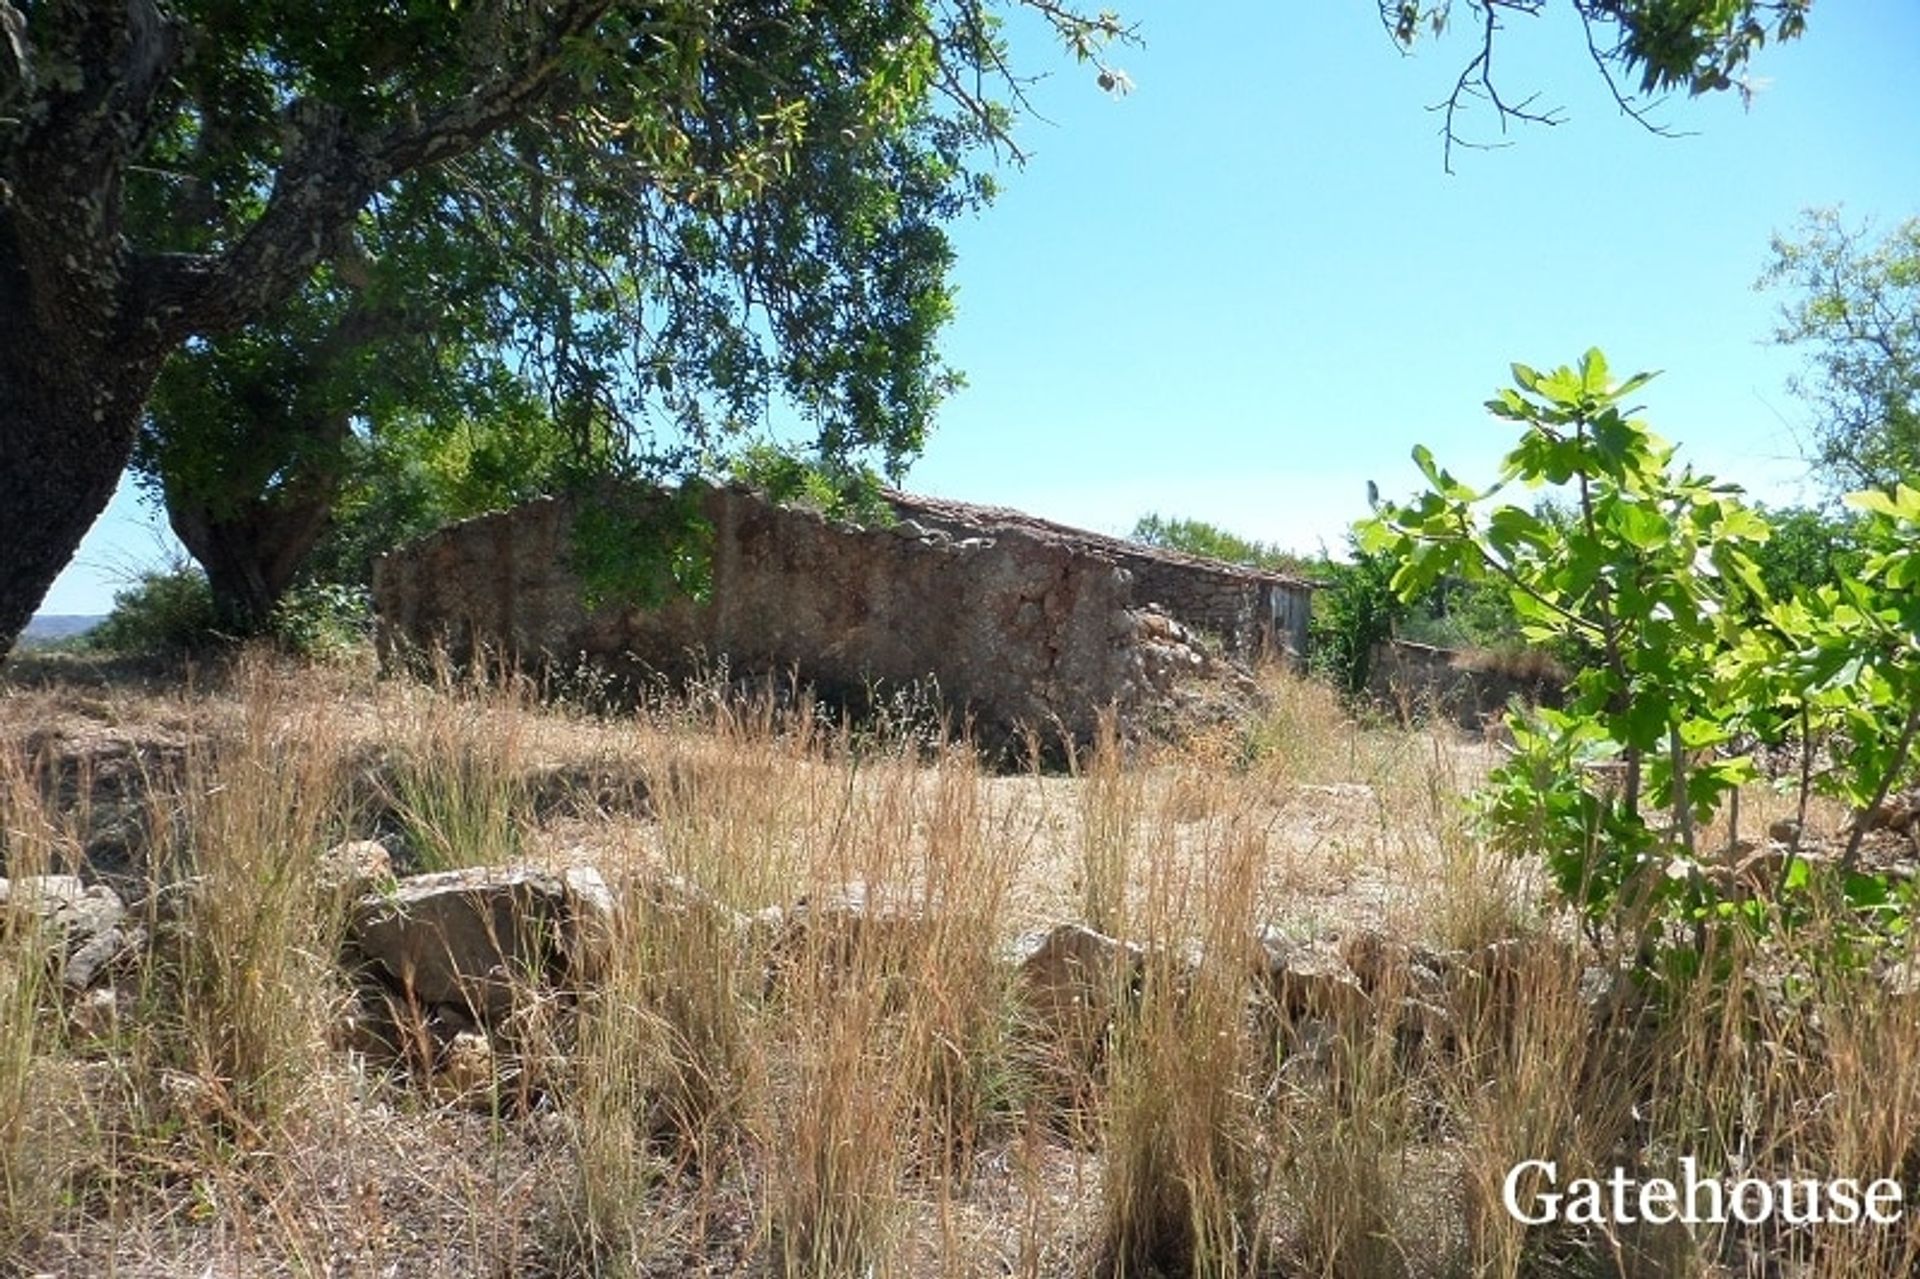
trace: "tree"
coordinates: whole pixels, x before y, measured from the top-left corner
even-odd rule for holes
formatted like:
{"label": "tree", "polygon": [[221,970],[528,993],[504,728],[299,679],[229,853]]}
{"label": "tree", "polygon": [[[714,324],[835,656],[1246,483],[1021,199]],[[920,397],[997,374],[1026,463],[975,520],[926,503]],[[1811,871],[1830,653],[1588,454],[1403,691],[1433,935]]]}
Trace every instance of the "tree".
{"label": "tree", "polygon": [[[1404,601],[1418,598],[1444,573],[1501,581],[1531,636],[1575,641],[1593,649],[1596,658],[1573,678],[1567,711],[1540,710],[1534,723],[1508,718],[1521,751],[1491,778],[1492,821],[1503,843],[1544,854],[1560,890],[1600,920],[1624,909],[1639,936],[1661,904],[1681,900],[1690,912],[1711,904],[1696,858],[1696,830],[1752,771],[1751,759],[1696,759],[1697,752],[1732,739],[1744,706],[1726,694],[1721,658],[1749,629],[1742,620],[1767,601],[1752,551],[1771,531],[1730,486],[1673,466],[1674,449],[1633,416],[1627,400],[1654,375],[1643,373],[1616,383],[1597,348],[1572,365],[1545,372],[1515,364],[1515,383],[1488,402],[1489,412],[1522,428],[1495,482],[1481,490],[1444,471],[1423,445],[1413,455],[1431,488],[1407,506],[1385,505],[1356,532],[1361,546],[1395,565],[1391,585]],[[1516,481],[1529,487],[1571,485],[1574,502],[1571,520],[1544,519],[1520,504],[1490,502]],[[1618,757],[1625,765],[1616,796],[1600,793],[1587,766]],[[1648,794],[1671,813],[1665,831],[1657,831],[1642,812],[1643,779]],[[1663,840],[1673,846],[1673,860],[1656,855]]]}
{"label": "tree", "polygon": [[[677,172],[609,188],[598,163],[518,130],[407,184],[403,199],[376,201],[355,226],[351,275],[336,265],[260,326],[177,353],[161,378],[137,462],[161,481],[175,528],[203,563],[230,618],[257,627],[318,533],[341,482],[340,459],[356,418],[372,432],[394,414],[458,421],[537,392],[559,431],[594,443],[595,458],[660,481],[723,469],[774,388],[815,423],[821,455],[874,454],[895,471],[916,451],[950,377],[933,356],[934,337],[947,312],[948,245],[938,223],[980,197],[963,152],[988,134],[902,112],[877,125],[865,118],[867,85],[804,70],[822,61],[818,32],[804,26],[777,29],[756,44],[757,65],[719,65],[675,134],[690,144]],[[785,67],[780,93],[812,81],[775,166],[738,186],[739,142],[782,106],[763,67]],[[628,427],[621,450],[603,448],[608,423]]]}
{"label": "tree", "polygon": [[1770,599],[1787,600],[1838,582],[1843,577],[1858,576],[1866,559],[1858,516],[1849,512],[1811,507],[1790,506],[1777,509],[1757,508],[1772,527],[1772,536],[1752,553]]}
{"label": "tree", "polygon": [[1202,520],[1176,517],[1165,519],[1155,512],[1138,518],[1129,536],[1130,540],[1147,545],[1278,572],[1302,572],[1304,565],[1300,557],[1277,546],[1245,538]]}
{"label": "tree", "polygon": [[1808,371],[1793,386],[1815,409],[1813,460],[1835,492],[1862,487],[1886,488],[1920,473],[1920,218],[1908,219],[1878,242],[1871,242],[1866,228],[1849,228],[1836,209],[1806,212],[1795,236],[1774,237],[1773,259],[1760,285],[1789,292],[1774,339],[1808,349]]}
{"label": "tree", "polygon": [[[1656,133],[1667,131],[1647,114],[1658,97],[1679,89],[1693,96],[1734,88],[1745,98],[1751,93],[1743,75],[1753,56],[1771,39],[1782,42],[1801,36],[1813,0],[1568,0],[1583,29],[1588,55],[1623,112]],[[1494,61],[1497,35],[1507,17],[1540,15],[1551,7],[1547,0],[1463,0],[1473,35],[1473,53],[1440,105],[1446,162],[1450,171],[1453,146],[1485,147],[1459,132],[1460,113],[1478,101],[1490,106],[1502,133],[1510,121],[1554,125],[1564,118],[1556,108],[1539,105],[1537,93],[1515,97],[1496,84]],[[1454,24],[1456,0],[1378,0],[1381,21],[1398,45],[1410,50],[1423,35],[1440,36]]]}
{"label": "tree", "polygon": [[[394,198],[378,200],[356,220],[346,255],[322,266],[295,296],[239,332],[189,342],[164,365],[136,440],[133,463],[144,488],[163,502],[175,533],[206,571],[223,628],[240,634],[258,631],[319,549],[331,580],[365,584],[369,556],[437,521],[483,510],[455,490],[473,486],[495,502],[523,499],[550,488],[564,468],[555,446],[569,433],[533,383],[538,360],[511,352],[511,324],[523,317],[506,290],[515,246],[500,232],[454,215],[477,156],[410,181]],[[572,421],[573,460],[605,463],[615,451],[605,413]],[[461,456],[492,474],[445,475],[448,457]],[[345,499],[356,511],[350,528],[336,530],[333,517]]]}
{"label": "tree", "polygon": [[[986,191],[969,158],[1006,143],[1006,99],[1020,95],[986,0],[823,0],[797,21],[744,0],[642,6],[630,0],[469,0],[447,4],[311,6],[260,0],[0,0],[0,533],[0,648],[12,642],[113,492],[164,361],[185,345],[244,330],[312,286],[321,268],[353,259],[364,218],[414,204],[426,226],[446,220],[502,232],[513,268],[488,295],[514,360],[533,363],[555,403],[587,424],[612,415],[653,455],[695,454],[737,423],[737,401],[782,388],[817,419],[828,455],[859,450],[892,405],[935,397],[948,382],[930,350],[945,296],[916,274],[938,264],[938,223],[896,213],[884,184],[863,183],[869,205],[829,228],[786,216],[738,237],[686,212],[743,210],[785,178],[829,187],[889,165],[922,216],[948,215]],[[1620,26],[1617,65],[1662,69],[1689,47],[1741,64],[1753,46],[1737,19],[1780,10],[1777,36],[1797,35],[1798,0],[1699,6],[1691,0],[1572,0]],[[708,276],[637,279],[607,268],[647,242],[631,216],[643,207]],[[1112,14],[1083,15],[1053,0],[1027,0],[1083,59],[1126,31]],[[651,368],[626,335],[676,314],[692,325],[687,363]],[[712,401],[672,380],[687,365],[750,370]],[[1490,43],[1494,11],[1534,8],[1533,0],[1483,0]],[[780,266],[772,293],[757,288],[747,262]],[[862,312],[889,326],[843,344]],[[777,364],[746,348],[746,334],[782,353]],[[715,310],[746,322],[704,325]],[[1102,85],[1123,82],[1102,64]]]}
{"label": "tree", "polygon": [[[345,488],[377,467],[394,476],[394,450],[379,448],[367,429],[377,423],[405,424],[427,416],[456,426],[481,416],[526,424],[533,417],[523,382],[481,344],[485,311],[446,289],[402,293],[399,281],[431,278],[430,265],[392,244],[380,253],[318,271],[313,282],[258,323],[218,339],[190,342],[164,365],[134,447],[134,469],[150,496],[161,499],[174,532],[205,571],[222,628],[234,633],[258,632],[328,531]],[[374,270],[394,280],[394,287],[375,287]]]}
{"label": "tree", "polygon": [[[637,5],[626,0],[482,0],[458,4],[306,6],[268,0],[120,0],[0,3],[0,561],[0,645],[11,642],[114,489],[164,361],[183,346],[241,332],[314,287],[321,268],[353,260],[369,236],[445,226],[503,238],[490,288],[478,288],[512,361],[583,423],[615,416],[645,451],[698,453],[709,433],[733,428],[737,401],[783,388],[816,418],[829,451],[873,443],[889,410],[937,395],[946,384],[929,342],[943,315],[945,246],[934,221],[986,192],[971,158],[1004,142],[1007,114],[993,94],[1014,94],[993,12],[970,0],[934,5],[836,0],[793,22],[750,3]],[[745,370],[718,399],[637,361],[632,324],[688,327],[683,364]],[[854,192],[868,203],[834,225],[812,225],[799,206],[728,221],[783,184]],[[638,277],[617,268],[649,247],[648,235],[662,235],[708,274]],[[1123,32],[1115,18],[1041,8],[1083,56]],[[663,399],[686,437],[647,431]],[[746,333],[781,351],[778,365],[746,346]],[[861,342],[841,342],[861,319],[876,322]]]}

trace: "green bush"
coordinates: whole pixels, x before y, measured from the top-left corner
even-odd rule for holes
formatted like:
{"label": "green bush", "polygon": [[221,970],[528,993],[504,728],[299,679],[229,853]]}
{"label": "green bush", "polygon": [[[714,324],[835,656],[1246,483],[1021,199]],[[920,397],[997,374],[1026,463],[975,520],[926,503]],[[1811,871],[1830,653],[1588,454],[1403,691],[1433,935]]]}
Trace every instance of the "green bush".
{"label": "green bush", "polygon": [[276,606],[270,624],[270,633],[281,647],[302,657],[319,659],[337,656],[364,643],[372,634],[372,606],[370,592],[358,586],[314,582],[291,588]]}
{"label": "green bush", "polygon": [[[1802,812],[1812,789],[1868,814],[1913,777],[1920,738],[1920,491],[1906,486],[1852,494],[1855,573],[1836,565],[1819,521],[1799,546],[1775,554],[1794,594],[1772,599],[1762,566],[1777,529],[1733,488],[1674,464],[1675,451],[1624,406],[1650,373],[1615,383],[1597,349],[1573,366],[1542,372],[1520,365],[1489,410],[1522,428],[1493,485],[1476,489],[1441,469],[1424,445],[1413,454],[1431,489],[1358,525],[1360,544],[1395,567],[1390,584],[1403,600],[1421,599],[1445,575],[1503,585],[1530,638],[1579,644],[1594,655],[1571,681],[1566,709],[1508,716],[1516,750],[1489,775],[1479,797],[1491,839],[1509,852],[1542,859],[1562,895],[1584,912],[1590,935],[1627,939],[1635,958],[1684,973],[1706,956],[1709,939],[1732,930],[1792,929],[1809,917],[1804,900],[1817,890],[1847,905],[1833,958],[1871,953],[1869,942],[1905,942],[1915,892],[1905,880],[1859,866],[1864,822],[1855,822],[1840,858],[1790,862],[1762,892],[1723,873],[1728,848],[1737,847],[1737,792],[1759,774],[1750,746],[1797,724]],[[1567,521],[1490,500],[1511,483],[1572,485],[1578,504]],[[1673,946],[1676,925],[1690,934],[1691,949]],[[1833,767],[1813,770],[1816,748]],[[1730,829],[1709,832],[1723,812]]]}
{"label": "green bush", "polygon": [[1310,665],[1348,696],[1358,695],[1368,685],[1373,647],[1392,636],[1396,622],[1407,610],[1392,587],[1396,562],[1354,546],[1350,562],[1329,561],[1315,568],[1315,576],[1323,583],[1315,595],[1309,626]]}
{"label": "green bush", "polygon": [[144,572],[134,585],[116,593],[111,614],[86,636],[87,647],[99,651],[123,654],[176,654],[201,650],[221,641],[212,593],[206,578],[198,568],[182,567]]}
{"label": "green bush", "polygon": [[762,492],[775,503],[809,509],[833,519],[880,527],[891,526],[896,517],[884,494],[882,477],[867,467],[790,452],[766,443],[751,445],[732,461],[729,471],[732,480]]}

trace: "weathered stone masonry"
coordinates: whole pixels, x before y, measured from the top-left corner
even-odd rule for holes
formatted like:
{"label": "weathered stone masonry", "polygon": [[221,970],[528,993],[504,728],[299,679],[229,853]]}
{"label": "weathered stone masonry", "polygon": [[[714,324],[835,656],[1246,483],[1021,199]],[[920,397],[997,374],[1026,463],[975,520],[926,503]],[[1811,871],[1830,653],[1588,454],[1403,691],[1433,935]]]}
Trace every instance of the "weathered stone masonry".
{"label": "weathered stone masonry", "polygon": [[[776,506],[743,489],[707,490],[702,511],[714,530],[711,594],[707,602],[675,601],[657,609],[585,608],[579,581],[567,567],[575,500],[547,499],[445,528],[383,558],[376,566],[374,591],[383,645],[444,643],[459,658],[484,645],[521,658],[585,658],[623,673],[688,674],[724,656],[734,671],[792,671],[832,694],[931,681],[951,708],[966,711],[981,737],[1001,740],[1026,728],[1087,740],[1105,706],[1136,722],[1164,710],[1179,684],[1226,673],[1180,622],[1216,630],[1230,654],[1249,654],[1266,642],[1284,580],[1196,562],[1183,578],[1183,560],[1006,512],[900,496],[898,526],[870,529],[830,522],[809,511]],[[1295,583],[1289,596],[1304,620],[1307,586]],[[1164,609],[1146,583],[1158,583],[1173,596]]]}
{"label": "weathered stone masonry", "polygon": [[1300,661],[1306,655],[1312,581],[1148,546],[1041,519],[1016,510],[894,492],[888,495],[896,515],[961,537],[1012,531],[1063,543],[1082,552],[1111,560],[1133,575],[1133,599],[1156,605],[1182,624],[1218,638],[1227,653],[1239,659],[1286,655]]}

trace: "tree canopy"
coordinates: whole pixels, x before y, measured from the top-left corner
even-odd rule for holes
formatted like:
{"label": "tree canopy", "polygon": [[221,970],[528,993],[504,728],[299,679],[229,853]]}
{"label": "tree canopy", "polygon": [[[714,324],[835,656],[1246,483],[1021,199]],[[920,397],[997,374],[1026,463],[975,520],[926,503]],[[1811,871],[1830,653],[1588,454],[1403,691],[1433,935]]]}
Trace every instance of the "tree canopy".
{"label": "tree canopy", "polygon": [[1284,572],[1301,572],[1304,566],[1302,558],[1278,546],[1247,538],[1200,519],[1161,516],[1157,513],[1149,513],[1137,519],[1128,539],[1144,544],[1253,567]]}
{"label": "tree canopy", "polygon": [[[766,24],[742,10],[726,42],[754,56],[716,62],[695,98],[654,102],[651,139],[634,139],[645,105],[596,90],[581,102],[589,121],[514,125],[477,148],[376,196],[343,235],[341,251],[291,299],[241,331],[191,343],[171,358],[158,384],[136,460],[164,489],[172,522],[238,620],[258,624],[314,537],[370,429],[402,420],[457,423],[478,415],[507,415],[572,441],[579,458],[665,480],[723,465],[777,394],[813,427],[819,453],[873,458],[895,472],[917,451],[950,376],[938,361],[933,340],[949,309],[944,221],[984,197],[989,183],[968,166],[1003,126],[999,107],[976,99],[967,114],[935,111],[925,66],[898,101],[878,102],[869,69],[915,31],[908,9],[883,19],[846,5],[807,24]],[[841,49],[847,33],[869,24],[862,50]]]}
{"label": "tree canopy", "polygon": [[1788,293],[1775,340],[1806,350],[1808,371],[1794,385],[1814,410],[1811,458],[1835,492],[1866,486],[1886,488],[1920,474],[1920,218],[1910,218],[1876,241],[1865,228],[1850,227],[1836,209],[1807,212],[1795,232],[1774,237],[1773,258],[1761,284]]}
{"label": "tree canopy", "polygon": [[[1004,145],[1013,86],[993,11],[979,3],[821,2],[796,15],[745,3],[478,0],[453,4],[306,6],[263,0],[0,5],[0,420],[1,639],[17,632],[114,488],[164,361],[181,349],[214,386],[162,397],[170,430],[150,442],[207,505],[230,508],[247,485],[323,455],[367,393],[390,391],[400,361],[424,372],[460,344],[484,357],[434,371],[471,387],[505,369],[578,433],[618,428],[632,457],[663,462],[692,458],[736,429],[771,392],[785,393],[831,453],[870,450],[888,464],[910,457],[948,380],[931,342],[946,313],[944,219],[988,194],[980,160]],[[1123,33],[1116,19],[1041,6],[1083,57]],[[408,317],[449,311],[463,319],[420,332]],[[228,407],[268,422],[217,423]],[[261,386],[278,388],[280,404],[259,405]]]}

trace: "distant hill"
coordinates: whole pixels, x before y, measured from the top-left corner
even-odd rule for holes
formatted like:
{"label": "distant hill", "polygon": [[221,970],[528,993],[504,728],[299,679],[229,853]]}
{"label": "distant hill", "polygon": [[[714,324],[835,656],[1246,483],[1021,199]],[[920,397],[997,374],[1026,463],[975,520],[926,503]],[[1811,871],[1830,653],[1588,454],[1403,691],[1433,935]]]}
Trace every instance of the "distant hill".
{"label": "distant hill", "polygon": [[41,614],[32,618],[22,633],[19,642],[19,647],[26,648],[49,644],[85,633],[104,620],[104,615]]}

